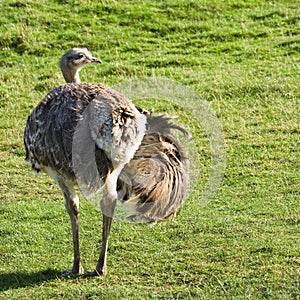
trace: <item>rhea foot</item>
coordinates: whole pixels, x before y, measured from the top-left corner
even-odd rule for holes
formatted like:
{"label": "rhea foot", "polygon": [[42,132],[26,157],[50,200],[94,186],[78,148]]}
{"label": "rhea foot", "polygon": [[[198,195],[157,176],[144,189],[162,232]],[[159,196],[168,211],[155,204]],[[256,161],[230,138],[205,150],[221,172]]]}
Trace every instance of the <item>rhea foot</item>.
{"label": "rhea foot", "polygon": [[79,270],[65,270],[61,272],[61,275],[62,277],[73,276],[83,275],[84,274],[84,270],[82,266],[78,267],[80,268],[76,268]]}
{"label": "rhea foot", "polygon": [[106,268],[102,268],[102,270],[98,270],[96,269],[93,271],[86,271],[84,274],[85,277],[89,277],[102,276],[106,275]]}

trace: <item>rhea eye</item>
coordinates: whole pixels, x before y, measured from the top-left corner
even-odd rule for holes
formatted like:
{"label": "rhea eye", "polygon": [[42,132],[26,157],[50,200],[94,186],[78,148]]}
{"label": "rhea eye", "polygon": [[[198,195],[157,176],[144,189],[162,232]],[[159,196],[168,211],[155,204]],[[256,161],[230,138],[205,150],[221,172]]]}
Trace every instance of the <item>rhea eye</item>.
{"label": "rhea eye", "polygon": [[80,54],[77,55],[77,59],[80,59],[84,57],[84,55],[80,53]]}

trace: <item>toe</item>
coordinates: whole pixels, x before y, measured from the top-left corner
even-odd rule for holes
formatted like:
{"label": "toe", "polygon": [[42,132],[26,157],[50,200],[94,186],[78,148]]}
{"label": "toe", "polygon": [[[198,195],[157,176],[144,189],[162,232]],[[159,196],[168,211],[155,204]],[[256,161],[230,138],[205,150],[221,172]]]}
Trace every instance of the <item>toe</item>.
{"label": "toe", "polygon": [[92,271],[86,271],[84,274],[85,277],[93,277],[98,276],[102,276],[105,274],[102,272],[100,272],[96,270]]}

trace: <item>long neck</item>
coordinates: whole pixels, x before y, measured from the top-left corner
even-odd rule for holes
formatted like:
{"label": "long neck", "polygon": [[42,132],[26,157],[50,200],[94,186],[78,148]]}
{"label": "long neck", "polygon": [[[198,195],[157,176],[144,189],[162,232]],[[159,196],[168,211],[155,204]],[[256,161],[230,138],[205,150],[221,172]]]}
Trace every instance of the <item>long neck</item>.
{"label": "long neck", "polygon": [[69,67],[63,66],[62,65],[61,70],[66,82],[69,83],[78,83],[82,82],[80,80],[79,73],[80,69],[74,69]]}

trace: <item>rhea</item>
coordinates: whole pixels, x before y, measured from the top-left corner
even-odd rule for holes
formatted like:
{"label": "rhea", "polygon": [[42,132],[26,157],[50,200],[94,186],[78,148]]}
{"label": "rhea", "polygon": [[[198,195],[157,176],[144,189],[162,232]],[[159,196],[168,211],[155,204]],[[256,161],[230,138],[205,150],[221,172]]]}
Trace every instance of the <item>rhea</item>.
{"label": "rhea", "polygon": [[67,83],[52,90],[44,97],[29,116],[24,133],[24,141],[26,152],[26,160],[36,172],[43,171],[49,174],[57,183],[64,197],[66,207],[71,223],[74,256],[72,269],[62,274],[84,274],[80,256],[78,216],[79,212],[79,199],[75,188],[77,184],[85,194],[90,196],[96,194],[102,189],[103,193],[100,201],[103,218],[102,243],[98,261],[94,271],[84,273],[89,276],[106,275],[106,260],[109,234],[117,200],[130,210],[132,219],[140,218],[148,222],[157,222],[177,213],[184,203],[189,177],[189,160],[181,145],[174,135],[173,130],[178,129],[185,133],[186,131],[172,122],[170,118],[162,115],[155,116],[136,106],[123,95],[100,83],[80,83],[79,70],[85,65],[91,63],[100,63],[101,59],[94,58],[86,48],[73,48],[62,56],[60,63],[61,70]]}

